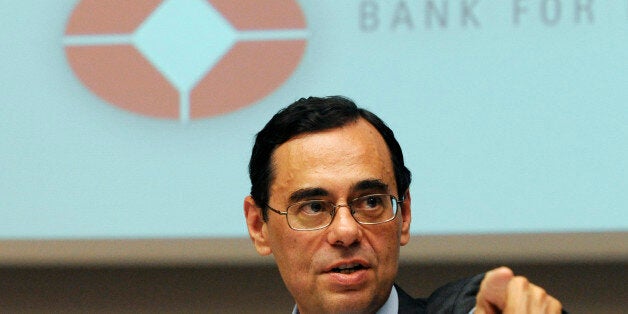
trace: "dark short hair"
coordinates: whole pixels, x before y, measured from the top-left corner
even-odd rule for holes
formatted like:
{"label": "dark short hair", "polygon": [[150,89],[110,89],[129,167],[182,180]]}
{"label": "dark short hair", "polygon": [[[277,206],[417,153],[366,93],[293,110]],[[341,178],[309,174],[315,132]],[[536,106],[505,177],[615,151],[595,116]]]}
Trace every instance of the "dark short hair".
{"label": "dark short hair", "polygon": [[262,207],[264,220],[267,220],[267,205],[269,201],[269,190],[274,177],[272,162],[272,155],[276,148],[297,135],[337,128],[356,121],[361,117],[374,126],[385,141],[390,152],[399,197],[401,197],[409,187],[411,180],[411,173],[404,164],[404,160],[401,148],[394,136],[393,132],[379,117],[367,110],[359,107],[351,100],[342,96],[330,96],[328,97],[316,97],[302,98],[276,113],[260,132],[256,136],[249,165],[249,174],[252,186],[250,194],[258,206]]}

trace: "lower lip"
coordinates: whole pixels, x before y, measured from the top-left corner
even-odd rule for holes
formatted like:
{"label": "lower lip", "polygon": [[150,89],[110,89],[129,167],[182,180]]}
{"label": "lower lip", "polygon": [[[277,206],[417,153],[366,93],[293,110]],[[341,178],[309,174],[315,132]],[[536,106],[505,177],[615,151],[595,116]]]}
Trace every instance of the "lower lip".
{"label": "lower lip", "polygon": [[340,286],[344,288],[352,288],[357,287],[363,284],[368,280],[367,276],[369,269],[365,268],[366,269],[361,269],[356,271],[352,273],[344,273],[330,272],[326,273],[331,284],[334,285]]}

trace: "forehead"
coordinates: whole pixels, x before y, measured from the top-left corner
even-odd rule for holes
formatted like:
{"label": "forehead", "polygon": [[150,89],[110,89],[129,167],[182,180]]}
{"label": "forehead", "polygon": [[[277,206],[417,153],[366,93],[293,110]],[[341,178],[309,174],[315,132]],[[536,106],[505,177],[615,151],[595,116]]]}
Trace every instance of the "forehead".
{"label": "forehead", "polygon": [[271,196],[306,188],[320,188],[331,191],[349,188],[364,180],[379,180],[387,184],[392,192],[396,189],[389,150],[384,140],[377,130],[363,118],[338,128],[317,132],[302,134],[291,139],[278,147],[273,154],[274,179],[271,185]]}

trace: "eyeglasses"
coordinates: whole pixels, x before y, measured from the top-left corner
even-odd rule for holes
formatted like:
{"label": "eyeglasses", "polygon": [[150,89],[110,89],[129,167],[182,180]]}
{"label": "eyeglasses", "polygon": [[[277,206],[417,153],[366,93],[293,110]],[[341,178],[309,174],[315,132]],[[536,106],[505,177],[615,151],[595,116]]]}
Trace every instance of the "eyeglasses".
{"label": "eyeglasses", "polygon": [[396,216],[399,206],[403,201],[403,197],[399,202],[395,196],[388,194],[371,194],[356,198],[345,204],[341,204],[337,205],[332,202],[323,200],[309,200],[290,204],[284,212],[275,209],[267,205],[269,209],[278,214],[286,216],[289,227],[294,230],[301,231],[322,229],[330,225],[339,207],[348,207],[354,219],[359,223],[363,225],[370,225],[383,223],[393,220]]}

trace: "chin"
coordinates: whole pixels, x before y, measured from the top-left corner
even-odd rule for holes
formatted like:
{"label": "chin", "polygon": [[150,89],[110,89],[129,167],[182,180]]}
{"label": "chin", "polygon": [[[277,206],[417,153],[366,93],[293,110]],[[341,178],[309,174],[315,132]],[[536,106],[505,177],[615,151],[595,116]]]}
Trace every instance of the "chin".
{"label": "chin", "polygon": [[352,291],[354,292],[344,293],[334,296],[325,300],[327,306],[326,307],[323,312],[328,313],[375,313],[376,311],[386,300],[384,299],[380,305],[369,293],[363,291]]}

